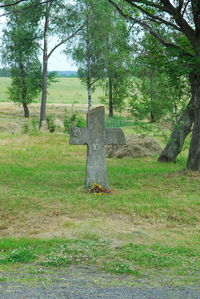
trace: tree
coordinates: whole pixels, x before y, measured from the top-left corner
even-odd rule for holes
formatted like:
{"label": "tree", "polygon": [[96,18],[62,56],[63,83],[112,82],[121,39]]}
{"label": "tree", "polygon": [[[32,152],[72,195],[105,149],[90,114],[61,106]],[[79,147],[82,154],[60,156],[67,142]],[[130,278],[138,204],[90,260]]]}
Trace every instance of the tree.
{"label": "tree", "polygon": [[112,116],[114,107],[121,109],[125,95],[127,60],[129,47],[128,46],[128,31],[124,21],[111,7],[107,5],[107,0],[96,1],[94,0],[85,0],[80,2],[80,7],[79,9],[84,20],[84,29],[79,37],[78,42],[74,50],[72,55],[79,68],[79,74],[82,81],[87,87],[88,95],[88,110],[92,110],[92,94],[98,84],[101,84],[104,88],[105,92],[104,101],[108,98],[109,108],[109,115]]}
{"label": "tree", "polygon": [[165,48],[153,37],[149,33],[145,33],[140,39],[136,57],[133,64],[134,68],[132,74],[136,78],[135,83],[136,90],[133,91],[133,95],[130,100],[131,111],[142,119],[149,114],[151,122],[155,122],[163,117],[166,119],[170,119],[171,124],[177,121],[187,103],[189,96],[189,90],[188,77],[184,75],[184,69],[179,66],[177,62]]}
{"label": "tree", "polygon": [[[200,16],[200,0],[179,0],[175,1],[165,0],[159,0],[155,1],[143,0],[140,1],[136,0],[128,1],[130,0],[124,0],[122,4],[127,4],[125,10],[117,4],[119,3],[112,0],[108,0],[123,16],[131,22],[137,23],[145,30],[149,31],[157,40],[174,53],[174,57],[180,57],[182,61],[188,69],[184,71],[187,74],[189,70],[192,99],[192,104],[194,111],[194,124],[188,158],[187,164],[187,168],[193,170],[200,171],[200,70],[200,24],[199,20]],[[168,31],[176,32],[177,33],[168,37],[162,34],[166,27]],[[156,29],[152,24],[157,23]]]}
{"label": "tree", "polygon": [[103,32],[106,11],[105,10],[105,0],[96,2],[95,0],[82,0],[78,1],[78,9],[84,25],[80,35],[79,36],[77,42],[73,48],[71,52],[73,58],[76,62],[78,69],[79,76],[82,82],[86,85],[87,89],[88,97],[88,111],[92,110],[92,94],[95,90],[97,81],[100,79],[100,73],[103,68],[103,54],[101,44],[103,40]]}
{"label": "tree", "polygon": [[[28,106],[38,95],[41,90],[41,65],[37,56],[38,48],[38,41],[36,38],[39,19],[38,10],[36,9],[25,13],[23,10],[19,13],[12,9],[7,12],[7,27],[4,31],[3,43],[4,47],[3,54],[3,58],[9,66],[12,80],[9,89],[9,96],[11,101],[23,104],[24,114],[25,117],[29,117],[29,111]],[[21,4],[20,7],[22,9],[26,8],[31,3],[26,1],[26,4]]]}
{"label": "tree", "polygon": [[[71,1],[67,2],[63,0],[55,0],[48,2],[42,6],[43,12],[43,27],[42,31],[43,41],[43,52],[42,75],[42,93],[40,115],[40,128],[42,128],[46,118],[46,112],[47,90],[48,68],[48,61],[50,57],[56,49],[68,41],[75,37],[82,28],[82,25],[80,25],[78,17],[75,6],[75,4],[71,4]],[[54,45],[52,49],[49,50],[49,36],[55,36],[55,35],[59,37],[59,41]]]}
{"label": "tree", "polygon": [[129,95],[129,90],[131,78],[130,74],[131,62],[130,64],[132,50],[129,41],[129,29],[127,25],[122,18],[117,15],[115,11],[107,9],[107,15],[105,18],[105,22],[106,26],[104,29],[104,37],[101,44],[103,55],[103,68],[100,74],[101,80],[103,84],[105,91],[105,97],[103,98],[108,98],[109,116],[112,117],[114,112],[114,109],[119,111],[123,109],[125,99],[127,99]]}

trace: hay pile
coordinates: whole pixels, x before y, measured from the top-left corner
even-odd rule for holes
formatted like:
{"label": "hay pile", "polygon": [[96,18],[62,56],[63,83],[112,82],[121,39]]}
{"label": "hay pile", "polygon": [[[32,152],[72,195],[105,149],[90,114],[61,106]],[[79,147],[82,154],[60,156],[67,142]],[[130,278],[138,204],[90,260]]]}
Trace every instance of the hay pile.
{"label": "hay pile", "polygon": [[6,122],[1,122],[0,125],[0,133],[9,133],[14,134],[21,133],[22,130],[19,124],[15,122],[11,122],[5,121]]}
{"label": "hay pile", "polygon": [[106,147],[106,157],[109,158],[114,158],[112,157],[119,158],[123,158],[128,157],[135,158],[148,156],[152,156],[161,152],[161,148],[157,141],[153,139],[148,137],[144,137],[137,135],[127,135],[126,138],[126,145],[110,145]]}

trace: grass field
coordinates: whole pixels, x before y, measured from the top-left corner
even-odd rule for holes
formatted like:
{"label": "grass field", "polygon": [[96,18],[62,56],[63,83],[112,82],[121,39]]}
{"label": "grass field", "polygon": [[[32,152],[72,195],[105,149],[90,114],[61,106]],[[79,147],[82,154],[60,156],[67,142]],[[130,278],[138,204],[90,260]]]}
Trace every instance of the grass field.
{"label": "grass field", "polygon": [[[49,268],[53,269],[66,267],[72,264],[96,264],[106,271],[114,273],[129,274],[134,278],[143,277],[156,283],[172,285],[199,285],[200,253],[200,177],[197,173],[183,171],[186,162],[184,154],[177,164],[161,164],[156,161],[156,157],[152,158],[128,159],[111,159],[107,161],[112,194],[100,196],[84,192],[84,182],[86,150],[85,146],[68,146],[68,136],[60,134],[40,134],[33,135],[0,135],[0,235],[0,266],[2,272],[19,272],[27,274],[30,280],[34,280],[34,274]],[[1,281],[8,279],[2,275]]]}
{"label": "grass field", "polygon": [[[57,82],[51,84],[51,85],[48,90],[48,97],[47,102],[49,103],[53,103],[58,104],[56,103],[70,104],[74,103],[75,104],[86,104],[87,102],[87,91],[85,87],[78,78],[56,78]],[[1,77],[0,80],[0,102],[7,102],[8,98],[7,89],[11,81],[11,79],[9,78],[5,78]],[[97,88],[93,96],[94,104],[96,104],[100,103],[99,97],[102,96],[102,92],[101,88]],[[34,101],[39,103],[40,99],[41,98],[39,98]]]}
{"label": "grass field", "polygon": [[[1,282],[18,279],[23,282],[40,283],[39,279],[36,274],[63,268],[76,264],[97,266],[110,273],[130,275],[134,283],[143,278],[153,285],[174,285],[179,286],[188,285],[199,286],[200,252],[200,178],[199,173],[185,171],[188,141],[184,151],[176,164],[161,164],[156,161],[156,157],[152,158],[128,159],[111,159],[107,161],[112,194],[100,196],[86,192],[84,185],[86,146],[69,146],[68,141],[68,135],[61,133],[51,134],[32,131],[27,134],[12,135],[7,133],[0,133],[0,266],[1,270],[0,277]],[[155,138],[160,142],[164,142],[161,132],[153,124],[135,122],[131,119],[119,114],[112,119],[106,119],[106,127],[123,127],[124,132],[128,134],[132,133],[149,135]],[[81,88],[77,79],[62,79],[52,93],[52,103],[47,104],[47,114],[55,113],[58,118],[62,120],[66,110],[78,110],[85,116],[87,105],[70,102],[70,96],[66,105],[56,101],[56,95],[63,91],[66,80],[76,80],[70,83],[73,88],[69,93],[75,99],[75,89]],[[23,125],[22,108],[11,103],[1,102],[0,107],[0,124],[9,122]],[[35,103],[30,106],[31,116],[39,116],[39,103]],[[11,277],[5,274],[12,273]]]}

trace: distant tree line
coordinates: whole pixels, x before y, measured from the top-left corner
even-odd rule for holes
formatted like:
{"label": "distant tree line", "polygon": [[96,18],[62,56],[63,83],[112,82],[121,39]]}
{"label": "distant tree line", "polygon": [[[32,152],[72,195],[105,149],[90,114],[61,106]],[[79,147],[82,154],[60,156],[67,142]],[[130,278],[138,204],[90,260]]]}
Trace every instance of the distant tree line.
{"label": "distant tree line", "polygon": [[56,71],[55,69],[55,76],[61,78],[77,78],[79,77],[78,72],[74,71]]}
{"label": "distant tree line", "polygon": [[[57,70],[53,71],[52,72],[55,73],[55,77],[62,78],[77,78],[79,77],[78,72],[74,71],[55,71]],[[11,77],[11,73],[9,69],[6,69],[0,68],[0,77]],[[48,73],[52,73],[51,72],[50,70]]]}

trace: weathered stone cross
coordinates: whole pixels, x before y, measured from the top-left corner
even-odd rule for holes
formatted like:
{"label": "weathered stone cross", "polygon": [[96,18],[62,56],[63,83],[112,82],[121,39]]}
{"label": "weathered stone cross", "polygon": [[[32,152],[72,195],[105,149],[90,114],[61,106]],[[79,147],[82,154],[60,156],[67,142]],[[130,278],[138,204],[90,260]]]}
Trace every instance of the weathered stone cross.
{"label": "weathered stone cross", "polygon": [[106,189],[109,188],[107,176],[104,145],[109,144],[126,144],[125,139],[123,131],[119,128],[104,128],[105,111],[103,105],[92,110],[87,113],[87,128],[80,128],[76,127],[70,129],[70,139],[69,143],[77,145],[86,144],[88,148],[87,153],[86,180],[85,181],[86,187],[90,188],[95,183],[99,184]]}

